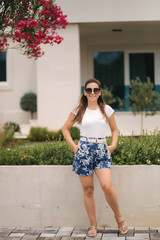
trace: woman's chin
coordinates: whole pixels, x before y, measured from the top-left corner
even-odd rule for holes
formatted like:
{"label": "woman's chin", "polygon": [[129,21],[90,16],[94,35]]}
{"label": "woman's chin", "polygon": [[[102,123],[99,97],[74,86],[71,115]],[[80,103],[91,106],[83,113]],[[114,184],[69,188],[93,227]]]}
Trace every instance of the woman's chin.
{"label": "woman's chin", "polygon": [[95,97],[89,97],[88,100],[93,101],[97,101],[97,98]]}

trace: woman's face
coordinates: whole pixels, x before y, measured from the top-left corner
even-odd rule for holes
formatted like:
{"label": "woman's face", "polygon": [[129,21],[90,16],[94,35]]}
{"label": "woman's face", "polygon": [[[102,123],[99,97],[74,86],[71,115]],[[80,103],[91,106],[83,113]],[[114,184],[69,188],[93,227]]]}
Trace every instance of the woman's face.
{"label": "woman's face", "polygon": [[95,102],[93,101],[97,102],[98,99],[101,94],[101,92],[99,88],[99,85],[96,83],[93,82],[88,84],[87,85],[84,91],[84,95],[87,97],[88,101]]}

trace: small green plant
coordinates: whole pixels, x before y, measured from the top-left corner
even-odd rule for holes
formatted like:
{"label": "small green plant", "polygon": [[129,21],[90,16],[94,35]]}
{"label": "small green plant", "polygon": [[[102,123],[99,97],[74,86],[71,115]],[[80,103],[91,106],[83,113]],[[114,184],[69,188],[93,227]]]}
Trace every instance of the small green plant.
{"label": "small green plant", "polygon": [[11,128],[5,128],[0,131],[0,146],[4,146],[8,144],[12,141],[13,141],[14,137],[14,129],[10,127]]}
{"label": "small green plant", "polygon": [[123,100],[118,97],[114,97],[113,93],[112,92],[112,87],[110,90],[108,87],[104,86],[103,90],[102,88],[102,93],[104,101],[109,105],[111,105],[115,103],[119,104],[118,105],[118,108],[123,109],[124,109],[125,105],[125,104],[124,100]]}
{"label": "small green plant", "polygon": [[140,113],[141,115],[141,135],[143,131],[143,118],[144,112],[146,116],[151,115],[155,115],[157,110],[160,108],[160,94],[154,91],[154,84],[151,82],[150,78],[147,78],[147,82],[142,82],[138,76],[135,80],[131,80],[130,87],[131,91],[129,96],[128,97],[130,101],[130,104],[131,110],[135,115]]}
{"label": "small green plant", "polygon": [[48,138],[48,130],[47,128],[37,127],[32,127],[30,130],[30,132],[28,138],[30,141],[46,141]]}
{"label": "small green plant", "polygon": [[31,113],[31,119],[33,119],[33,113],[37,111],[37,95],[34,93],[31,92],[24,94],[24,97],[23,95],[20,101],[20,106],[22,110],[26,111],[30,111]]}
{"label": "small green plant", "polygon": [[59,131],[48,131],[48,140],[59,141],[60,139],[59,140],[60,136]]}
{"label": "small green plant", "polygon": [[4,129],[9,129],[10,128],[14,130],[14,132],[19,132],[20,131],[20,127],[19,124],[18,124],[14,122],[6,122],[4,125]]}
{"label": "small green plant", "polygon": [[107,88],[109,87],[104,86],[104,89],[103,87],[102,92],[103,98],[106,103],[110,105],[116,102],[116,98],[113,96],[112,89]]}
{"label": "small green plant", "polygon": [[70,132],[70,133],[73,140],[81,138],[80,137],[80,129],[78,127],[75,126],[71,127]]}
{"label": "small green plant", "polygon": [[[28,137],[30,141],[63,141],[64,139],[64,135],[63,137],[62,131],[61,129],[56,131],[50,131],[46,128],[40,127],[32,127],[30,130],[30,132]],[[72,127],[71,130],[73,137],[73,139],[77,139],[79,135],[78,132],[78,128]]]}

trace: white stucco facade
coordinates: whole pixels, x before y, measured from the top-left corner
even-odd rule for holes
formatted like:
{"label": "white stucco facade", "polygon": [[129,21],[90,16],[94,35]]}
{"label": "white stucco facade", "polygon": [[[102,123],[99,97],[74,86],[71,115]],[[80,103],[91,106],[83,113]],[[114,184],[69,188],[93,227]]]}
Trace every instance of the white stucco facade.
{"label": "white stucco facade", "polygon": [[20,107],[20,98],[27,92],[33,92],[37,93],[37,87],[36,66],[36,62],[33,60],[27,58],[26,56],[20,55],[20,53],[16,50],[11,49],[7,51],[7,82],[5,83],[1,83],[0,81],[0,126],[2,126],[5,122],[10,121],[12,121],[18,123],[28,123],[30,118],[30,114],[31,113],[22,111]]}
{"label": "white stucco facade", "polygon": [[60,45],[52,47],[50,46],[45,48],[46,55],[37,61],[37,75],[38,81],[37,85],[38,93],[38,124],[42,126],[46,126],[51,129],[61,128],[64,122],[64,120],[77,102],[80,94],[80,53],[79,32],[79,28],[78,24],[70,24],[67,29],[67,30],[62,33],[65,40]]}
{"label": "white stucco facade", "polygon": [[[0,125],[7,121],[14,121],[18,123],[25,123],[29,122],[30,114],[22,111],[19,106],[20,97],[29,90],[37,93],[38,100],[37,125],[41,126],[45,126],[53,130],[60,129],[72,109],[76,106],[81,93],[81,89],[87,79],[94,76],[93,61],[93,51],[124,51],[124,81],[126,88],[130,83],[129,70],[129,53],[154,53],[154,69],[155,85],[159,92],[160,90],[160,16],[159,12],[160,6],[159,0],[137,0],[133,1],[121,0],[117,2],[116,0],[102,0],[98,1],[92,0],[83,1],[73,0],[56,0],[61,7],[64,13],[68,15],[69,24],[66,29],[61,31],[61,35],[64,37],[64,41],[59,45],[49,46],[43,46],[45,53],[43,57],[35,61],[27,59],[27,57],[20,55],[18,51],[14,50],[9,50],[7,54],[7,86],[0,85]],[[127,111],[121,112],[117,111],[115,114],[119,130],[123,135],[130,135],[133,131],[136,135],[140,133],[140,118]],[[160,130],[160,113],[158,112],[155,116],[144,118],[144,130],[153,131],[157,126]],[[122,29],[122,32],[113,32],[112,29]]]}

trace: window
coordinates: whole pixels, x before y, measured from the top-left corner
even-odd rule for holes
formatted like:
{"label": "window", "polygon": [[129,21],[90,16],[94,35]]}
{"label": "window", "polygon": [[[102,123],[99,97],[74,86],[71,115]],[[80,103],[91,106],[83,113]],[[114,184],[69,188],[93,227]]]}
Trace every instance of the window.
{"label": "window", "polygon": [[130,70],[130,80],[135,80],[137,76],[138,77],[144,82],[145,82],[147,77],[150,77],[151,80],[154,84],[154,53],[131,53],[129,54]]}
{"label": "window", "polygon": [[6,76],[6,52],[0,52],[0,83],[6,82],[7,81]]}
{"label": "window", "polygon": [[[101,81],[102,87],[102,88],[107,87],[112,88],[112,92],[114,96],[115,97],[119,97],[124,100],[125,91],[124,86],[124,52],[120,51],[109,51],[99,52],[99,51],[93,53],[94,65],[94,77]],[[118,108],[118,103],[116,103],[111,106],[114,108]]]}

